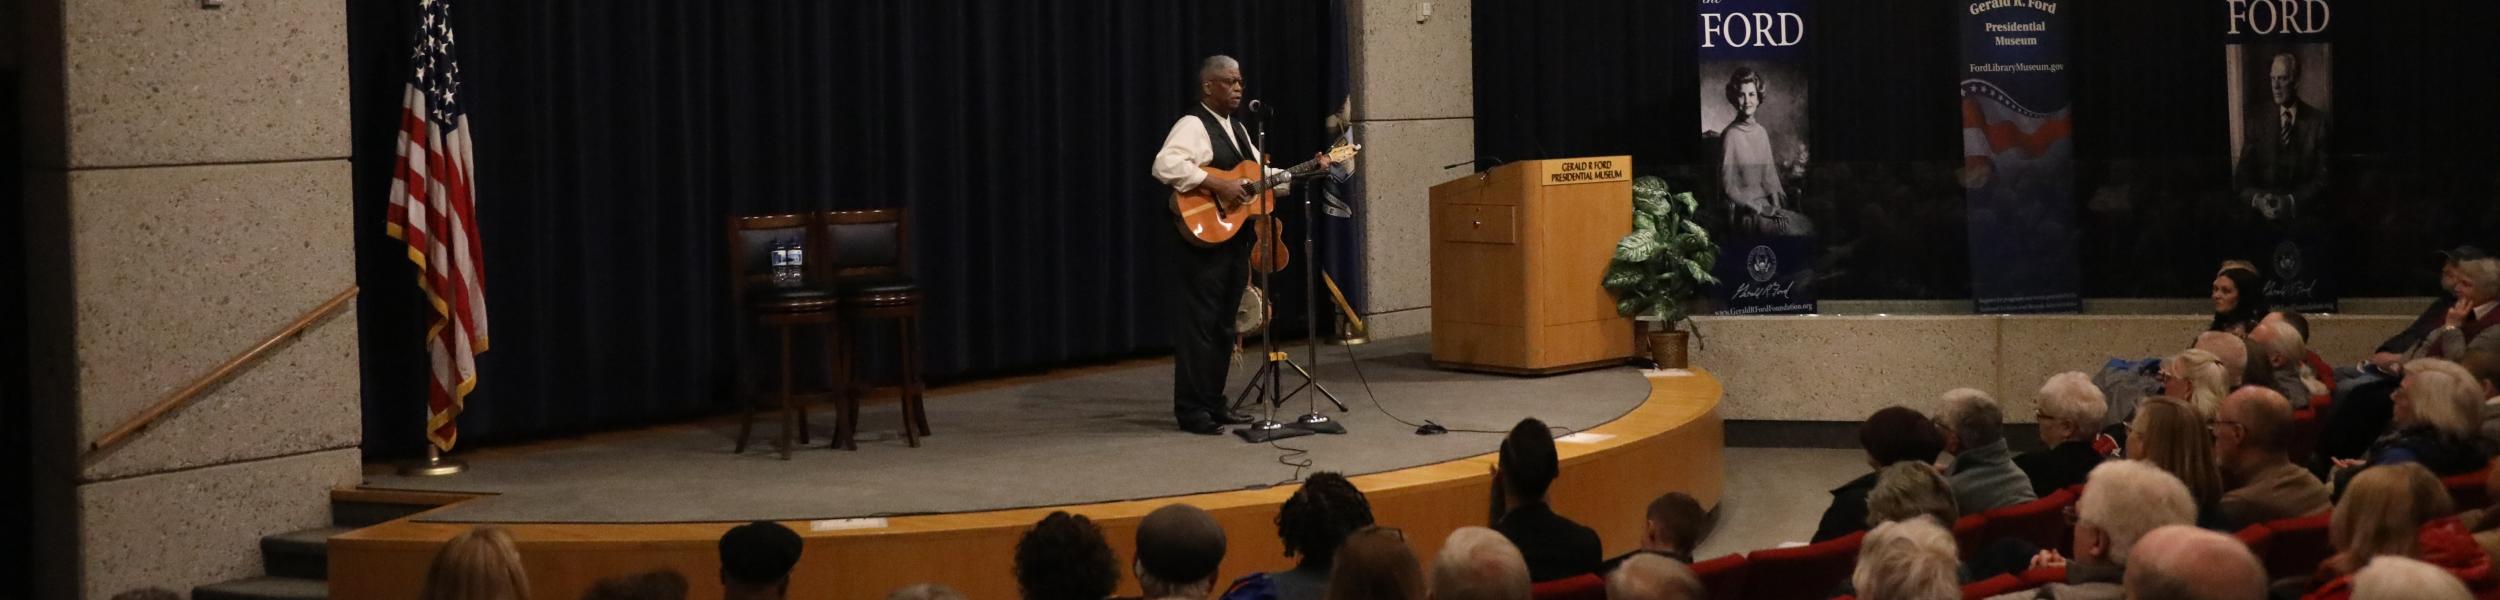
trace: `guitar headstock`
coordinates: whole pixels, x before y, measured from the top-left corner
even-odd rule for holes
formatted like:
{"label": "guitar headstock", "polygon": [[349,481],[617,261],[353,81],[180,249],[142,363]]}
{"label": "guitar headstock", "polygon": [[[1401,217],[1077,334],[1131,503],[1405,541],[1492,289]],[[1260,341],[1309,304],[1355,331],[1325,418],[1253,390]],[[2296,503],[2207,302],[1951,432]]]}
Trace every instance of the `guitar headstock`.
{"label": "guitar headstock", "polygon": [[1361,144],[1349,143],[1341,143],[1329,149],[1325,153],[1330,162],[1342,162],[1353,158],[1362,148]]}

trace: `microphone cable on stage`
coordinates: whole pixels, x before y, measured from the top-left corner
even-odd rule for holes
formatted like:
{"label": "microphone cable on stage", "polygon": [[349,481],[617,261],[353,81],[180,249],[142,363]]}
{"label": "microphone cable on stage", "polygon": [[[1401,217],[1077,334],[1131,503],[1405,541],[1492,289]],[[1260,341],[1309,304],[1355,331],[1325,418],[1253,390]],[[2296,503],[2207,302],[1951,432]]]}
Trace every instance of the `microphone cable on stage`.
{"label": "microphone cable on stage", "polygon": [[1404,425],[1417,428],[1417,435],[1426,435],[1428,430],[1434,433],[1456,432],[1507,435],[1508,431],[1498,431],[1482,429],[1455,428],[1444,426],[1427,419],[1420,424],[1403,418],[1388,410],[1378,399],[1360,365],[1360,359],[1355,353],[1352,345],[1340,345],[1348,355],[1348,361],[1353,367],[1369,401],[1373,407],[1384,415]]}

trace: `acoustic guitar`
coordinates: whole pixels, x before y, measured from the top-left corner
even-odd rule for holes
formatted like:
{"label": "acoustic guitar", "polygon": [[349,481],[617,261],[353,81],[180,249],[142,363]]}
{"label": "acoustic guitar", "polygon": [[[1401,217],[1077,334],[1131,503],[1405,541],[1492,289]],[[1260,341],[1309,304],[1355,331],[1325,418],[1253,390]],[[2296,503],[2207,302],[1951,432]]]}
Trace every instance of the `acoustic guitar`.
{"label": "acoustic guitar", "polygon": [[[1261,177],[1259,169],[1261,165],[1248,161],[1241,162],[1232,169],[1201,168],[1211,177],[1223,177],[1244,182],[1245,199],[1219,200],[1205,186],[1172,194],[1171,206],[1183,235],[1199,246],[1215,246],[1231,240],[1252,220],[1271,213],[1274,206],[1273,188],[1319,171],[1318,159],[1314,158],[1271,176]],[[1341,144],[1328,150],[1325,155],[1331,162],[1342,162],[1355,156],[1362,147],[1358,144]]]}

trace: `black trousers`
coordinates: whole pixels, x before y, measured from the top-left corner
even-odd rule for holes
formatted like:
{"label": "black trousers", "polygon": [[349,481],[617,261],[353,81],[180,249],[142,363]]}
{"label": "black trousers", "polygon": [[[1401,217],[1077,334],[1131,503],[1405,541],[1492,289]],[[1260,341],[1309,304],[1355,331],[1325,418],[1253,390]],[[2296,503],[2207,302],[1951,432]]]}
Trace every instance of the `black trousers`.
{"label": "black trousers", "polygon": [[1248,280],[1248,258],[1251,236],[1244,234],[1216,247],[1201,247],[1175,235],[1175,244],[1180,246],[1174,278],[1176,313],[1172,339],[1175,346],[1173,408],[1175,419],[1183,425],[1210,419],[1229,410],[1225,387],[1236,333],[1233,320]]}

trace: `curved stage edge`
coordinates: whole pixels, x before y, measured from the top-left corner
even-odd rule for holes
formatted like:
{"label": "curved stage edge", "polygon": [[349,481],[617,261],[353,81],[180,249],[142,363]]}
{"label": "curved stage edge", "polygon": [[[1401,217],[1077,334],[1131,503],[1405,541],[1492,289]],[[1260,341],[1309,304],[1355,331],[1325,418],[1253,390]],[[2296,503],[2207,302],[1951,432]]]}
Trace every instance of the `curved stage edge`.
{"label": "curved stage edge", "polygon": [[[1122,594],[1138,593],[1127,567],[1137,522],[1152,509],[1177,501],[1208,509],[1229,533],[1229,549],[1220,576],[1225,580],[1254,572],[1291,568],[1272,525],[1278,508],[1297,486],[1090,504],[891,518],[884,528],[813,531],[809,522],[787,522],[807,540],[801,561],[794,570],[790,597],[875,599],[904,584],[935,581],[957,588],[972,598],[1016,598],[1011,570],[1014,543],[1030,525],[1056,509],[1086,515],[1100,525],[1123,563]],[[1718,505],[1724,480],[1724,431],[1719,409],[1723,387],[1709,374],[1697,368],[1691,376],[1650,378],[1650,396],[1630,413],[1584,432],[1603,439],[1588,443],[1558,443],[1563,469],[1550,494],[1557,511],[1599,531],[1609,556],[1634,549],[1643,531],[1642,513],[1649,501],[1668,491],[1686,492],[1711,509]],[[661,568],[677,569],[692,582],[691,599],[718,599],[716,541],[733,523],[679,524],[509,524],[530,575],[534,598],[576,598],[599,578]],[[1416,553],[1427,565],[1449,531],[1489,521],[1493,453],[1351,478],[1368,496],[1378,523],[1403,529]],[[329,543],[331,597],[382,600],[415,599],[435,550],[470,524],[423,523],[404,518],[336,536]],[[463,496],[341,490],[342,497],[405,503],[440,504],[459,501]],[[1498,437],[1484,435],[1486,448],[1498,446]]]}

